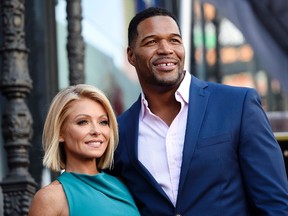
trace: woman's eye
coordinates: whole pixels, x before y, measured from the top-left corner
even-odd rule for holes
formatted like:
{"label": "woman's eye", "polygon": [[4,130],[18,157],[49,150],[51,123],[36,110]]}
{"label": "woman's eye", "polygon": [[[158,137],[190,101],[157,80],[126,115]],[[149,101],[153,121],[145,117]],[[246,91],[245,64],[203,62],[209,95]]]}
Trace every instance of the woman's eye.
{"label": "woman's eye", "polygon": [[86,120],[81,120],[76,123],[79,125],[84,125],[88,123],[88,121]]}
{"label": "woman's eye", "polygon": [[104,120],[99,123],[104,126],[109,125],[109,121],[108,120]]}

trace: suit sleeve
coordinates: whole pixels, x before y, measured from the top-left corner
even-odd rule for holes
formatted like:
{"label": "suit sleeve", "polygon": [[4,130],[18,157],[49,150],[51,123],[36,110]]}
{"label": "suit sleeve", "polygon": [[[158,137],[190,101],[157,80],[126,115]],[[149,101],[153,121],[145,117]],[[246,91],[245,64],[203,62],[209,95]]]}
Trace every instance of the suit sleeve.
{"label": "suit sleeve", "polygon": [[256,207],[257,215],[267,215],[271,216],[282,215],[288,215],[288,188],[287,177],[282,152],[279,145],[274,136],[266,115],[261,105],[260,97],[254,89],[252,89],[247,91],[247,93],[243,107],[240,142],[239,149],[240,164],[242,173],[246,187],[248,195],[251,199],[252,205]]}

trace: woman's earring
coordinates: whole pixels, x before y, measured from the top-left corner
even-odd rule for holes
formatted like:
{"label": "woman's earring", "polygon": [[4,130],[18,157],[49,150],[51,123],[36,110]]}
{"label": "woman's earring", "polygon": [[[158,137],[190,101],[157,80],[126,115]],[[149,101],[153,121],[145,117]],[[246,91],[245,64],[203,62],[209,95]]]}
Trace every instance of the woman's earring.
{"label": "woman's earring", "polygon": [[61,143],[64,142],[64,139],[60,138],[62,139],[59,139],[60,144]]}

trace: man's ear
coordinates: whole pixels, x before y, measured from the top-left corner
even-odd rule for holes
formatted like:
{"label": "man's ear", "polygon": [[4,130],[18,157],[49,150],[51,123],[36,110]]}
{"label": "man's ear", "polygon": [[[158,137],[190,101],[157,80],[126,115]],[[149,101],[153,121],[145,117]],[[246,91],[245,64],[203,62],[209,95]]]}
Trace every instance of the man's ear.
{"label": "man's ear", "polygon": [[135,61],[134,54],[134,53],[131,47],[129,46],[127,49],[127,55],[128,61],[131,65],[135,66],[134,59]]}

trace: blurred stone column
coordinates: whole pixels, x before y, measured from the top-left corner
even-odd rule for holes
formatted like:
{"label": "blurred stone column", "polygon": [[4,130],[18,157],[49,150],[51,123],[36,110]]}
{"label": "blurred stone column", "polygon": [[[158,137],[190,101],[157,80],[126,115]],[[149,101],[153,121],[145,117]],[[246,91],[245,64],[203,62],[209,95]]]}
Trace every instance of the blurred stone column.
{"label": "blurred stone column", "polygon": [[29,149],[33,132],[32,126],[33,122],[30,112],[25,101],[32,88],[32,81],[29,74],[28,65],[28,50],[25,44],[25,34],[24,30],[25,12],[25,0],[1,0],[2,29],[3,43],[1,51],[2,57],[2,75],[0,85],[2,93],[7,100],[2,121],[2,127],[4,142],[4,147],[7,152],[7,159],[9,170],[7,175],[1,183],[3,193],[4,205],[4,216],[23,216],[27,215],[31,201],[36,189],[36,184],[34,180],[31,176],[28,170],[29,162]]}
{"label": "blurred stone column", "polygon": [[81,25],[82,17],[82,11],[81,0],[67,0],[67,9],[66,7],[67,12],[68,30],[67,47],[69,67],[69,77],[70,85],[79,84],[85,82],[84,67],[84,43],[82,35],[81,36],[82,30],[82,23]]}

